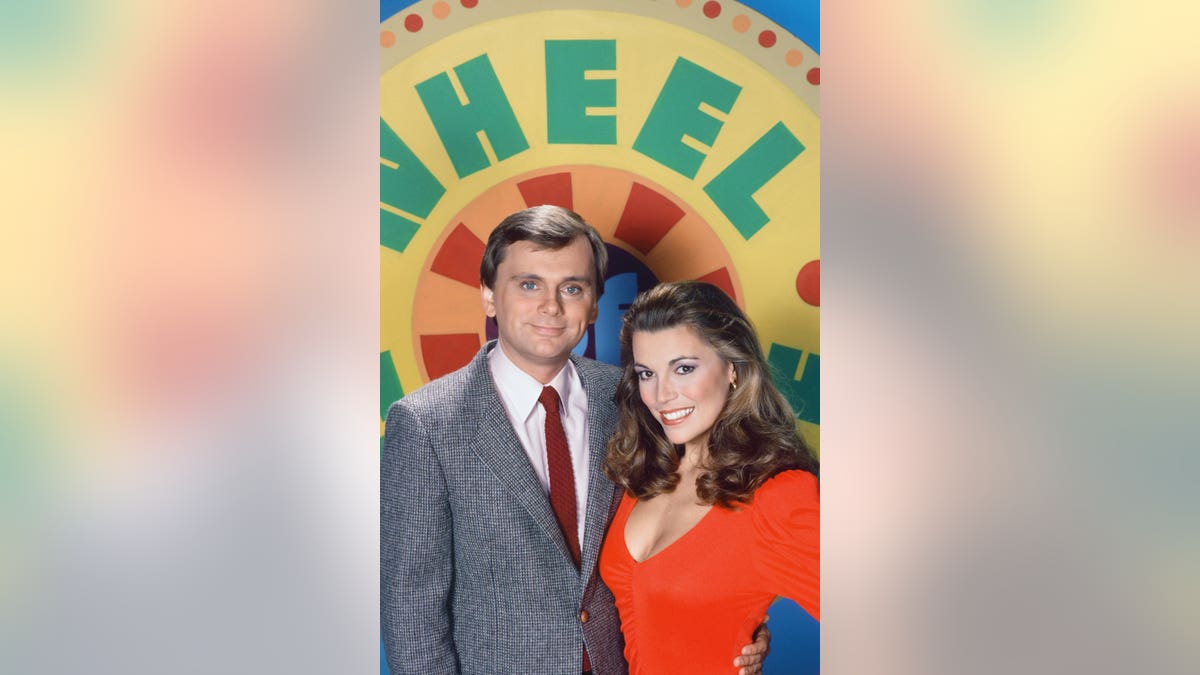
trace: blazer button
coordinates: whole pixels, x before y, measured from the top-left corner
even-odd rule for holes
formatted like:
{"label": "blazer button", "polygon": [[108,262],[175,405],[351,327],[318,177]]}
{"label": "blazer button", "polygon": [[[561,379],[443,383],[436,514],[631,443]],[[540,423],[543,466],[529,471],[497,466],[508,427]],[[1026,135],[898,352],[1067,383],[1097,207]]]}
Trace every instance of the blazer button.
{"label": "blazer button", "polygon": [[581,623],[587,623],[589,619],[589,615],[587,610],[582,610],[580,614],[580,619]]}

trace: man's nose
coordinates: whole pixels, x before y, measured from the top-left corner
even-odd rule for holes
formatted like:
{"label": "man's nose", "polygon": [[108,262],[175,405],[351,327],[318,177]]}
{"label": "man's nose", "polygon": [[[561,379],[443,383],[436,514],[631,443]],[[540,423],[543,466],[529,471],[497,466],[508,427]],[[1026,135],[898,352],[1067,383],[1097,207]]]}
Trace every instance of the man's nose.
{"label": "man's nose", "polygon": [[551,292],[544,296],[541,305],[541,311],[548,314],[555,315],[560,314],[562,310],[561,300],[557,292]]}

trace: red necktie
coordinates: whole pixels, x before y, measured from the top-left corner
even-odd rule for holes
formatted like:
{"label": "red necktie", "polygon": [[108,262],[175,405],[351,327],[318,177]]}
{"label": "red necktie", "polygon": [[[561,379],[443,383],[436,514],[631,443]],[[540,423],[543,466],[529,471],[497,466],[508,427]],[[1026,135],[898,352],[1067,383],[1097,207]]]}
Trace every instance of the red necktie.
{"label": "red necktie", "polygon": [[[545,435],[550,483],[550,497],[551,505],[572,555],[576,568],[580,566],[581,555],[577,529],[577,507],[574,474],[569,449],[560,414],[558,393],[552,386],[544,386],[539,399],[545,410]],[[585,645],[582,656],[583,672],[591,671],[590,661]]]}
{"label": "red necktie", "polygon": [[570,453],[559,410],[559,396],[553,387],[545,386],[538,400],[545,408],[545,435],[550,485],[550,502],[577,568],[579,567],[581,558],[577,527],[577,505],[574,475]]}

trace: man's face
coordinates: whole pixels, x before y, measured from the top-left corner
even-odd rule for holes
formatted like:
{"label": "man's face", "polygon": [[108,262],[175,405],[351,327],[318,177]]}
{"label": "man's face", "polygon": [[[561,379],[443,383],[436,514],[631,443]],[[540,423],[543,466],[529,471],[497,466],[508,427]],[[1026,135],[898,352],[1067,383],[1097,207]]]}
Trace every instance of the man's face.
{"label": "man's face", "polygon": [[543,383],[549,380],[565,363],[571,351],[597,316],[597,300],[591,250],[586,237],[578,237],[560,250],[543,249],[525,240],[507,246],[504,259],[498,266],[494,288],[480,286],[484,312],[497,320],[500,343],[506,355],[520,368]]}

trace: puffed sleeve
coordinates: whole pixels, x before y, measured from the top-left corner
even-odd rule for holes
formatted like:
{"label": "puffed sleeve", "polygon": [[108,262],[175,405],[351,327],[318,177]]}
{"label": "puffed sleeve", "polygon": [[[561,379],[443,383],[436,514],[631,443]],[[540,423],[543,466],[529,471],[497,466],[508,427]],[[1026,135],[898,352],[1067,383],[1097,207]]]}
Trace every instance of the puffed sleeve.
{"label": "puffed sleeve", "polygon": [[755,494],[750,508],[754,532],[753,571],[761,583],[763,590],[792,599],[819,621],[820,587],[820,506],[818,481],[812,474],[804,471],[793,470],[781,473],[765,482]]}

